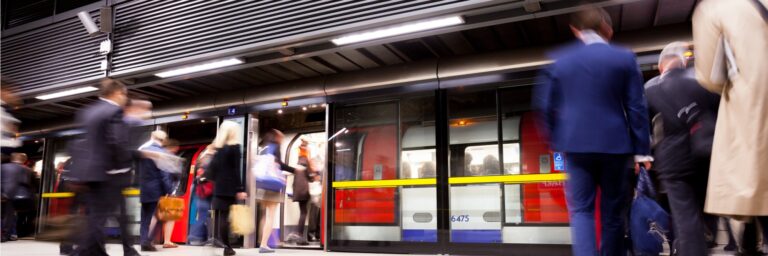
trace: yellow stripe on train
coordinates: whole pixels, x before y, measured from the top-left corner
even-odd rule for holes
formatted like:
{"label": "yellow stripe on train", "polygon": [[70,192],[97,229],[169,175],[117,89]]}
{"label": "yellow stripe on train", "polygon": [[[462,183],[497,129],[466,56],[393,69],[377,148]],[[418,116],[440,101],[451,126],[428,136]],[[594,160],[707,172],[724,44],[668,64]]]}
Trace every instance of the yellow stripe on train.
{"label": "yellow stripe on train", "polygon": [[[547,174],[530,174],[510,175],[488,176],[464,177],[453,177],[449,178],[449,184],[455,185],[464,184],[504,183],[513,184],[535,183],[548,182],[555,182],[564,181],[568,178],[565,173],[551,173]],[[383,188],[403,186],[415,186],[436,185],[436,178],[423,178],[421,179],[403,179],[381,180],[347,181],[341,181],[333,182],[333,188]]]}

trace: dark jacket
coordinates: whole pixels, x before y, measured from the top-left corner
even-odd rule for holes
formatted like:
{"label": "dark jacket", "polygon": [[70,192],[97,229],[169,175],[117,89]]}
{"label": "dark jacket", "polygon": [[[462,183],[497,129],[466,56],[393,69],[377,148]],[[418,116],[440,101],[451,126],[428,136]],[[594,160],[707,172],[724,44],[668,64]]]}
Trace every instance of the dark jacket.
{"label": "dark jacket", "polygon": [[108,171],[124,168],[124,163],[131,161],[135,153],[127,144],[128,130],[123,120],[123,112],[120,107],[103,100],[99,101],[79,112],[76,118],[77,122],[84,131],[83,137],[78,143],[73,156],[74,160],[72,173],[73,179],[84,182],[101,182],[109,180]]}
{"label": "dark jacket", "polygon": [[32,171],[27,167],[17,163],[7,163],[0,167],[1,171],[0,176],[2,188],[2,194],[4,198],[11,199],[17,196],[23,196],[31,198],[33,191],[31,176]]}
{"label": "dark jacket", "polygon": [[[138,170],[140,178],[139,185],[140,183],[140,200],[142,203],[157,202],[161,196],[162,196],[172,193],[173,187],[172,176],[170,173],[162,171],[158,168],[153,160],[147,158],[138,160]],[[166,153],[165,149],[156,143],[154,142],[146,147],[140,148],[143,150]]]}
{"label": "dark jacket", "polygon": [[634,54],[629,50],[601,43],[587,45],[581,44],[572,46],[558,53],[555,62],[541,73],[533,102],[542,115],[542,120],[548,131],[554,151],[566,152],[650,155],[650,144],[648,114],[643,92],[643,80]]}
{"label": "dark jacket", "polygon": [[309,162],[306,157],[299,157],[299,161],[298,164],[303,166],[307,168],[307,169],[301,171],[294,169],[294,176],[292,188],[293,188],[293,201],[306,201],[310,200],[309,187],[309,180],[312,178],[310,177]]}
{"label": "dark jacket", "polygon": [[205,173],[206,177],[214,182],[214,196],[229,197],[233,197],[239,192],[245,192],[245,187],[242,179],[241,178],[241,168],[242,154],[240,149],[240,145],[227,145],[218,149],[217,149]]}
{"label": "dark jacket", "polygon": [[649,104],[649,114],[653,116],[660,114],[662,136],[653,136],[660,139],[654,149],[655,167],[661,178],[675,178],[693,174],[697,172],[707,174],[709,159],[696,159],[691,153],[690,130],[685,121],[691,119],[693,114],[701,115],[707,117],[716,118],[719,104],[719,97],[707,91],[694,79],[687,77],[684,69],[675,69],[668,72],[660,78],[658,84],[648,88],[646,93]]}

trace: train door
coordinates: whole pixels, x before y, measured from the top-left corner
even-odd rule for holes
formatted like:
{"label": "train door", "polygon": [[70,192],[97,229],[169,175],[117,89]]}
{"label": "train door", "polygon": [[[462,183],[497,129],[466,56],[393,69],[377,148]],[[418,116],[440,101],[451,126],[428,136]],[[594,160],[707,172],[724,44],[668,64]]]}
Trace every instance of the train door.
{"label": "train door", "polygon": [[511,88],[461,87],[430,92],[420,95],[408,95],[366,102],[340,102],[332,104],[330,134],[338,134],[329,141],[330,213],[327,220],[330,225],[329,250],[400,253],[501,254],[512,252],[523,255],[546,254],[568,254],[571,240],[563,191],[564,169],[562,154],[551,152],[538,127],[530,105],[532,86],[521,86]]}
{"label": "train door", "polygon": [[181,197],[185,200],[185,208],[187,210],[180,220],[175,221],[172,225],[171,241],[177,243],[189,243],[190,237],[199,241],[207,241],[209,236],[205,223],[208,223],[207,212],[198,207],[199,198],[194,194],[195,188],[196,169],[194,168],[200,158],[200,154],[205,150],[206,146],[212,142],[216,135],[218,118],[214,117],[205,117],[207,118],[192,119],[165,124],[161,126],[168,133],[168,138],[178,141],[180,146],[177,155],[185,159],[183,168],[181,173],[174,175],[174,194]]}
{"label": "train door", "polygon": [[[256,118],[252,121],[253,133],[251,137],[251,154],[258,154],[260,141],[257,136],[262,135],[273,129],[281,131],[285,136],[280,149],[281,161],[291,166],[302,165],[308,167],[307,171],[291,173],[285,172],[287,178],[286,187],[281,196],[282,200],[278,213],[275,217],[273,230],[270,240],[270,246],[276,246],[286,248],[321,248],[322,232],[321,222],[322,206],[321,197],[314,192],[323,190],[314,189],[312,195],[308,195],[310,187],[321,186],[325,171],[326,159],[327,135],[325,131],[326,104],[314,103],[300,106],[261,111],[255,114]],[[264,215],[263,209],[259,209],[258,216]]]}

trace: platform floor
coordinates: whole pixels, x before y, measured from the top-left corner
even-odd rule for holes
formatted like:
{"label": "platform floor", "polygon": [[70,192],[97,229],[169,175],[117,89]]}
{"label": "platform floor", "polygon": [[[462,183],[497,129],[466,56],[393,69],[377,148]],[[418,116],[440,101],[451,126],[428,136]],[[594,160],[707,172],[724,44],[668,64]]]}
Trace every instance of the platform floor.
{"label": "platform floor", "polygon": [[[29,240],[18,240],[20,241],[7,242],[0,244],[0,256],[53,256],[58,255],[58,244],[47,242],[41,242]],[[158,248],[159,252],[139,252],[143,255],[152,256],[207,256],[222,255],[223,249],[210,247],[190,246],[182,246],[178,248],[170,249],[166,249]],[[278,249],[276,253],[268,254],[259,254],[257,249],[235,249],[237,256],[264,255],[289,255],[293,256],[316,255],[362,256],[369,256],[374,254],[328,252],[324,252],[319,250],[283,249]],[[123,256],[122,247],[118,244],[107,244],[107,250],[110,255],[115,256]]]}
{"label": "platform floor", "polygon": [[[47,242],[41,242],[30,240],[18,240],[20,241],[7,242],[0,244],[0,256],[53,256],[58,255],[58,244]],[[160,247],[158,252],[142,252],[142,255],[151,256],[207,256],[222,255],[222,249],[218,248],[193,246],[180,246],[179,248],[171,249],[161,249]],[[276,253],[263,255],[290,255],[294,256],[311,255],[328,255],[351,256],[359,256],[382,255],[378,254],[328,252],[324,252],[319,250],[283,249],[278,249]],[[108,253],[113,256],[123,256],[122,249],[119,244],[107,244]],[[238,256],[260,255],[257,249],[235,249]],[[733,252],[724,252],[721,248],[710,251],[710,255],[733,255]]]}

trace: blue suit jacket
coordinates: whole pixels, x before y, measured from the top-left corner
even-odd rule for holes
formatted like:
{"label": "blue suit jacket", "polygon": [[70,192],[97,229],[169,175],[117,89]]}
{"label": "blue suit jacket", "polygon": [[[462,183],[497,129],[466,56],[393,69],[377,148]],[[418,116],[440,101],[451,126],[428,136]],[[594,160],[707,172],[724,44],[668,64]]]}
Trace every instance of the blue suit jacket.
{"label": "blue suit jacket", "polygon": [[643,93],[643,80],[634,53],[626,49],[600,43],[587,45],[581,44],[569,46],[555,55],[556,61],[540,75],[533,102],[542,115],[542,120],[549,133],[553,150],[564,152],[650,155],[650,136],[647,106]]}
{"label": "blue suit jacket", "polygon": [[[140,202],[144,203],[153,202],[157,202],[161,196],[163,196],[172,192],[173,187],[172,174],[162,171],[158,168],[153,160],[144,157],[143,159],[139,160],[138,167],[140,178]],[[143,150],[167,153],[166,150],[156,143],[153,143],[148,146],[141,148]]]}

